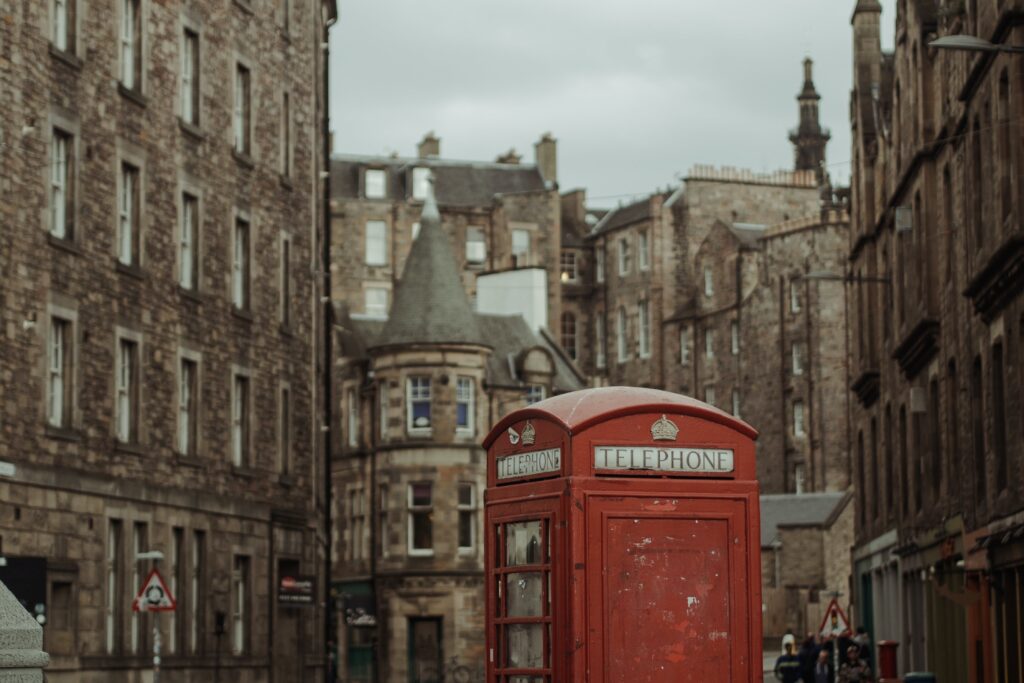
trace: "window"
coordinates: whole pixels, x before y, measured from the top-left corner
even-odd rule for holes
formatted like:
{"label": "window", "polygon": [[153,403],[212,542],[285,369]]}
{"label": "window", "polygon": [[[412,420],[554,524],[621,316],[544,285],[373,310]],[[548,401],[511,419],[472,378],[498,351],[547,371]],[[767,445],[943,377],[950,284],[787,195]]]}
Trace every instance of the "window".
{"label": "window", "polygon": [[233,120],[234,136],[234,146],[235,152],[245,155],[251,155],[251,71],[241,63],[237,63],[235,73],[234,110]]}
{"label": "window", "polygon": [[513,265],[518,267],[530,265],[530,231],[523,229],[513,229],[511,234],[512,240],[512,249]]}
{"label": "window", "polygon": [[139,186],[139,171],[137,167],[127,163],[121,164],[118,204],[118,239],[117,256],[120,263],[131,266],[138,266],[140,253]]}
{"label": "window", "polygon": [[562,345],[571,359],[576,360],[578,355],[577,338],[577,329],[576,318],[574,314],[570,312],[563,312],[561,318],[561,339]]}
{"label": "window", "polygon": [[790,280],[790,312],[795,313],[800,312],[801,308],[801,302],[799,286],[799,282],[795,277]]}
{"label": "window", "polygon": [[602,284],[605,280],[605,250],[603,246],[595,248],[595,261],[596,281]]}
{"label": "window", "polygon": [[50,209],[50,234],[59,239],[71,240],[74,235],[74,178],[73,137],[65,131],[55,128],[52,133],[50,166],[51,174]]}
{"label": "window", "polygon": [[379,545],[379,551],[380,557],[385,558],[389,557],[388,528],[387,522],[388,518],[389,496],[389,488],[388,484],[380,484],[378,487],[378,532],[377,536]]}
{"label": "window", "polygon": [[349,519],[349,529],[348,560],[359,561],[364,558],[363,545],[365,534],[365,522],[366,510],[364,490],[360,487],[349,488],[348,497]]}
{"label": "window", "polygon": [[44,632],[46,651],[51,654],[77,655],[75,645],[75,636],[76,624],[75,613],[74,584],[72,580],[51,580],[49,590],[49,601],[47,606],[48,618]]}
{"label": "window", "polygon": [[804,403],[800,400],[793,401],[793,430],[794,436],[799,437],[805,436],[804,417]]}
{"label": "window", "polygon": [[189,456],[195,456],[197,451],[197,439],[198,397],[197,385],[198,375],[198,365],[195,360],[188,358],[181,358],[179,369],[178,414],[178,430],[177,447],[178,453]]}
{"label": "window", "polygon": [[415,167],[412,171],[412,191],[413,199],[422,201],[427,198],[429,191],[431,172],[429,168],[423,167]]}
{"label": "window", "polygon": [[412,377],[407,380],[408,399],[407,418],[407,427],[410,432],[429,433],[431,426],[431,381],[429,377]]}
{"label": "window", "polygon": [[249,466],[250,433],[250,406],[249,377],[236,373],[233,379],[232,408],[232,463],[237,467]]}
{"label": "window", "polygon": [[460,433],[473,435],[474,431],[474,380],[470,377],[458,377],[456,387],[456,431]]}
{"label": "window", "polygon": [[347,443],[350,448],[356,448],[359,444],[359,404],[357,392],[354,388],[349,388],[346,393],[347,419]]}
{"label": "window", "polygon": [[576,253],[572,251],[562,250],[560,257],[561,273],[560,277],[562,282],[576,282],[578,277]]}
{"label": "window", "polygon": [[56,49],[70,53],[74,53],[76,48],[75,18],[76,0],[52,0],[52,25],[51,40]]}
{"label": "window", "polygon": [[601,313],[594,318],[596,355],[595,356],[595,363],[598,368],[602,368],[606,367],[606,338],[604,322],[604,317]]}
{"label": "window", "polygon": [[386,189],[386,171],[381,169],[366,169],[364,173],[364,182],[365,186],[364,191],[365,197],[375,199],[386,198],[387,194]]}
{"label": "window", "polygon": [[70,428],[74,393],[74,385],[72,333],[73,328],[71,321],[54,316],[50,321],[48,352],[48,385],[47,418],[48,424],[57,428]]}
{"label": "window", "polygon": [[798,376],[803,374],[803,359],[802,344],[795,342],[791,345],[792,365],[792,374]]}
{"label": "window", "polygon": [[679,334],[680,356],[680,363],[687,366],[690,362],[690,338],[689,329],[685,327],[680,327]]}
{"label": "window", "polygon": [[409,485],[408,494],[408,551],[410,555],[433,555],[432,496],[432,484],[428,482],[417,482]]}
{"label": "window", "polygon": [[529,405],[543,401],[546,396],[546,390],[544,386],[539,384],[529,384],[527,387],[526,402]]}
{"label": "window", "polygon": [[[131,587],[142,586],[143,576],[141,562],[137,560],[139,554],[147,551],[147,525],[142,522],[135,522],[132,526],[132,553],[129,559],[129,565],[131,569]],[[130,650],[134,655],[144,651],[144,643],[147,631],[143,622],[144,613],[133,611],[131,615]]]}
{"label": "window", "polygon": [[116,423],[116,436],[121,443],[138,443],[139,383],[139,371],[138,342],[120,337],[118,341],[118,353],[116,363],[116,404],[115,409]]}
{"label": "window", "polygon": [[704,402],[714,406],[716,399],[715,387],[712,385],[706,385],[704,388]]}
{"label": "window", "polygon": [[475,484],[461,481],[458,485],[458,497],[457,501],[458,517],[458,553],[463,554],[470,554],[474,551],[475,543],[475,529],[476,507]]}
{"label": "window", "polygon": [[366,224],[365,261],[367,265],[374,266],[382,266],[387,264],[387,227],[385,221],[375,220],[370,220]]}
{"label": "window", "polygon": [[292,176],[292,130],[290,100],[290,94],[287,92],[282,93],[281,128],[280,136],[281,142],[281,166],[280,171],[283,176],[288,177]]}
{"label": "window", "polygon": [[185,27],[182,40],[181,89],[181,117],[184,122],[194,126],[199,125],[200,96],[199,43],[199,37],[197,33]]}
{"label": "window", "polygon": [[630,244],[627,238],[621,238],[618,242],[618,272],[620,276],[628,274],[630,271],[632,266],[631,261]]}
{"label": "window", "polygon": [[122,7],[120,41],[121,49],[120,78],[121,84],[128,90],[141,90],[142,65],[142,25],[140,13],[140,0],[122,0]]}
{"label": "window", "polygon": [[639,354],[641,358],[649,358],[651,354],[650,323],[650,317],[649,302],[645,300],[641,300],[638,305],[638,328]]}
{"label": "window", "polygon": [[641,231],[638,235],[638,253],[639,269],[644,272],[650,268],[649,239],[649,235],[647,231]]}
{"label": "window", "polygon": [[105,610],[106,652],[111,655],[120,651],[122,638],[122,617],[124,605],[123,593],[125,589],[122,578],[121,569],[123,562],[122,533],[122,522],[118,519],[108,519],[106,554],[106,580]]}
{"label": "window", "polygon": [[992,347],[992,358],[990,370],[991,379],[992,411],[992,448],[994,456],[995,491],[1001,491],[1005,489],[1008,483],[1008,468],[1006,434],[1006,412],[1004,384],[1004,357],[1002,341],[997,341]]}
{"label": "window", "polygon": [[704,333],[705,358],[712,359],[714,356],[714,329],[706,329]]}
{"label": "window", "polygon": [[713,267],[705,265],[703,270],[704,278],[704,294],[707,298],[713,296],[714,291],[713,274]]}
{"label": "window", "polygon": [[468,226],[466,236],[466,259],[468,263],[476,264],[483,263],[486,258],[486,243],[483,229],[479,227]]}
{"label": "window", "polygon": [[192,291],[197,291],[199,282],[199,257],[198,240],[199,218],[199,203],[197,197],[187,193],[182,193],[182,212],[179,248],[179,283],[182,288]]}
{"label": "window", "polygon": [[192,535],[192,541],[190,555],[190,582],[188,599],[189,641],[190,652],[194,654],[202,652],[204,629],[203,607],[206,603],[204,592],[204,578],[203,571],[205,564],[205,531],[195,530]]}
{"label": "window", "polygon": [[364,293],[365,315],[372,318],[379,319],[386,319],[388,311],[388,291],[386,288],[372,287],[367,287]]}
{"label": "window", "polygon": [[413,241],[417,238],[420,231],[420,222],[417,221],[412,224],[411,229],[411,237]]}
{"label": "window", "polygon": [[290,266],[291,256],[291,242],[289,238],[283,237],[280,243],[280,282],[279,321],[282,327],[286,329],[291,325],[291,270]]}
{"label": "window", "polygon": [[731,349],[731,355],[738,355],[740,350],[739,325],[737,321],[732,321],[730,325]]}
{"label": "window", "polygon": [[231,593],[231,633],[232,653],[237,654],[245,654],[248,650],[249,643],[250,557],[237,554],[234,558],[231,579],[232,588]]}
{"label": "window", "polygon": [[168,631],[168,653],[181,654],[181,645],[184,641],[181,632],[184,622],[180,617],[180,613],[184,611],[185,599],[183,588],[185,584],[184,574],[185,564],[184,528],[175,526],[172,530],[172,537],[169,560],[170,570],[168,578],[170,592],[175,598],[179,607],[168,615],[170,623]]}
{"label": "window", "polygon": [[389,426],[389,407],[388,384],[385,380],[378,384],[379,422],[379,437],[381,441],[386,440]]}
{"label": "window", "polygon": [[232,270],[232,301],[235,309],[242,311],[248,311],[250,307],[250,227],[248,221],[241,218],[236,218],[234,233]]}
{"label": "window", "polygon": [[279,470],[283,475],[291,474],[292,432],[292,411],[290,390],[289,386],[280,388],[279,411]]}
{"label": "window", "polygon": [[740,395],[739,390],[733,388],[732,393],[732,412],[733,416],[739,418],[740,416]]}
{"label": "window", "polygon": [[799,495],[805,493],[805,469],[803,463],[798,463],[794,465],[794,473],[793,473],[795,493]]}
{"label": "window", "polygon": [[627,323],[625,309],[619,308],[617,314],[616,334],[617,348],[617,359],[619,363],[625,362],[628,358],[627,341]]}

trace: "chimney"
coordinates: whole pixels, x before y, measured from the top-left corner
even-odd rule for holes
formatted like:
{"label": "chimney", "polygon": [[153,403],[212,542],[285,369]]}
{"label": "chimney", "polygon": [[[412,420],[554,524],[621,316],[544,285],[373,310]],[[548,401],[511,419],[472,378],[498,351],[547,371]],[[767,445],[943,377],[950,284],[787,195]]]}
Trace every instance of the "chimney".
{"label": "chimney", "polygon": [[535,160],[538,168],[544,181],[553,185],[557,186],[557,142],[552,136],[550,132],[544,134],[541,138],[535,145]]}
{"label": "chimney", "polygon": [[426,134],[418,146],[418,157],[424,159],[433,157],[435,158],[440,156],[440,139],[431,131]]}
{"label": "chimney", "polygon": [[519,165],[523,157],[517,153],[514,148],[510,148],[508,152],[500,155],[496,158],[496,163]]}

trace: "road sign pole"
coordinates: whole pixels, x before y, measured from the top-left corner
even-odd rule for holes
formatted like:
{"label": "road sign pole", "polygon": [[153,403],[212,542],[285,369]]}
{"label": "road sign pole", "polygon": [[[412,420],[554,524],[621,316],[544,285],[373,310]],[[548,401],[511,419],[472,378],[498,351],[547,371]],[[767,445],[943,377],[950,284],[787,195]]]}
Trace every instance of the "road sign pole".
{"label": "road sign pole", "polygon": [[153,683],[159,683],[160,673],[160,660],[161,636],[159,626],[159,621],[160,611],[154,611],[153,613]]}

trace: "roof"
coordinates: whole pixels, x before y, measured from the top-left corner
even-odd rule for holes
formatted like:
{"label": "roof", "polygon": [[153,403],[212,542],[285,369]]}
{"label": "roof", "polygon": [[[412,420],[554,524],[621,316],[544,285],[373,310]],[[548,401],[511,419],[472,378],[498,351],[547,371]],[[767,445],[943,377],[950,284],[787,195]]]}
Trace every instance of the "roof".
{"label": "roof", "polygon": [[337,155],[331,157],[331,199],[361,199],[359,177],[360,169],[370,166],[384,169],[387,173],[388,197],[403,199],[411,196],[411,168],[426,167],[432,169],[435,182],[436,200],[443,207],[468,207],[489,205],[493,202],[495,195],[542,191],[548,189],[536,165],[444,160],[436,158],[416,158]]}
{"label": "roof", "polygon": [[617,386],[586,389],[565,394],[542,401],[526,409],[514,412],[500,421],[492,430],[484,442],[485,449],[513,422],[531,417],[547,419],[559,423],[570,434],[579,433],[595,423],[614,416],[652,412],[660,412],[689,415],[724,425],[751,439],[755,439],[759,433],[746,423],[713,406],[686,396],[656,389]]}
{"label": "roof", "polygon": [[829,521],[831,517],[843,507],[847,498],[850,494],[846,492],[826,492],[822,493],[762,495],[760,499],[761,517],[761,547],[769,547],[778,540],[780,526],[795,525],[822,525]]}
{"label": "roof", "polygon": [[646,197],[638,201],[611,210],[600,219],[591,232],[591,236],[602,234],[652,217],[651,206],[651,197]]}
{"label": "roof", "polygon": [[484,345],[484,340],[464,289],[451,245],[441,226],[440,214],[432,191],[428,190],[421,218],[421,227],[407,258],[401,279],[395,288],[393,305],[388,319],[373,345],[380,346],[415,344],[463,344]]}
{"label": "roof", "polygon": [[585,385],[582,377],[563,357],[553,340],[545,334],[537,334],[529,326],[521,315],[507,315],[477,314],[478,319],[486,342],[494,348],[488,363],[487,379],[490,384],[498,386],[518,386],[524,383],[514,375],[515,359],[525,350],[541,346],[550,353],[554,361],[555,373],[553,380],[553,390],[558,393],[578,390]]}

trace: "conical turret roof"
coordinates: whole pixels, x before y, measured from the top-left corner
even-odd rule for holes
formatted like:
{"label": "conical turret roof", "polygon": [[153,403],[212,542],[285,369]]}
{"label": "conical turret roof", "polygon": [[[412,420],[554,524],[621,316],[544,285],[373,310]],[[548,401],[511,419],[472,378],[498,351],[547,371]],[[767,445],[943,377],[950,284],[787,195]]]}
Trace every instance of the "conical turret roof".
{"label": "conical turret roof", "polygon": [[373,347],[412,344],[463,344],[486,345],[477,320],[465,292],[451,244],[444,232],[431,180],[422,213],[420,229],[406,261],[401,279],[395,290],[393,303],[388,321]]}

